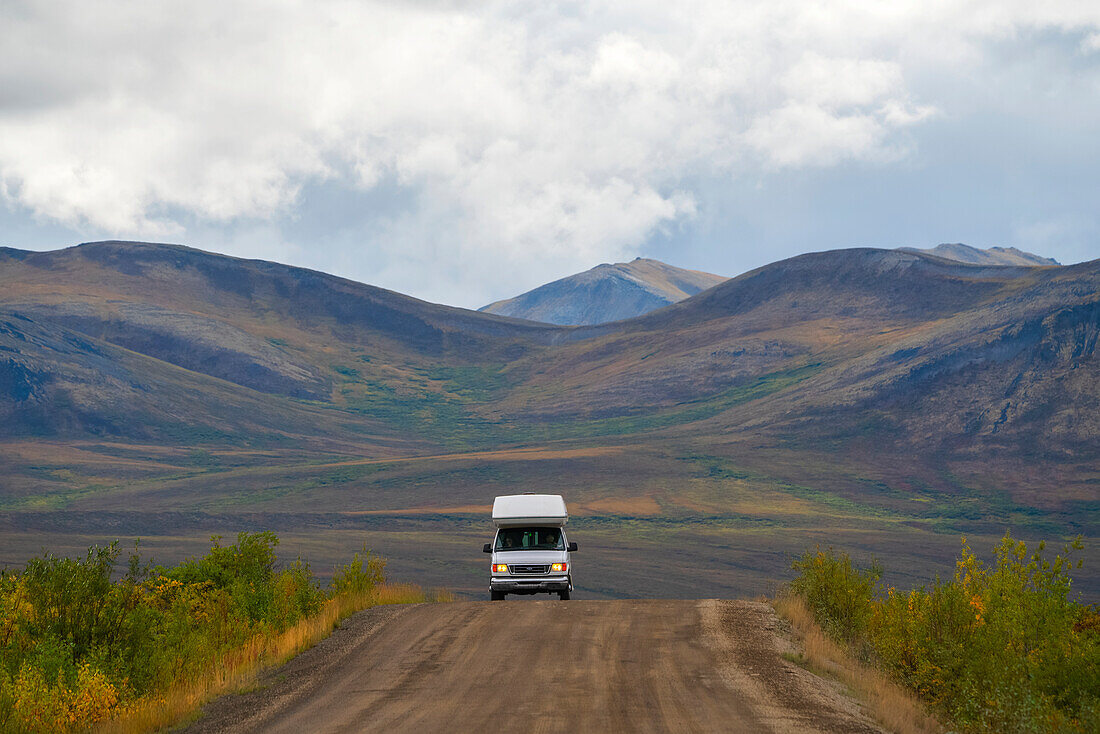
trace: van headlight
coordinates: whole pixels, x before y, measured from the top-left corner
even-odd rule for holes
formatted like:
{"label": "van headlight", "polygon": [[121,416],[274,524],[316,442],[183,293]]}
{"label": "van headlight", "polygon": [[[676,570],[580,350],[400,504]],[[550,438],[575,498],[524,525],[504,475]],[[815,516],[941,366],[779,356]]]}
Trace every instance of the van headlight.
{"label": "van headlight", "polygon": [[551,566],[551,572],[562,573],[567,572],[567,563],[561,562],[563,563],[553,563]]}
{"label": "van headlight", "polygon": [[492,573],[508,574],[508,568],[506,564],[492,564]]}

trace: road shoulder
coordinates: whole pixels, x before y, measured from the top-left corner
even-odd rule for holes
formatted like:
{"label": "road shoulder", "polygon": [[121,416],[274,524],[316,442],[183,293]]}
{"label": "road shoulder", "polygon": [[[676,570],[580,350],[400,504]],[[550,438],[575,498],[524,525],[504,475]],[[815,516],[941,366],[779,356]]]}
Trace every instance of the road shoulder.
{"label": "road shoulder", "polygon": [[721,674],[733,689],[745,692],[757,719],[774,732],[819,732],[833,734],[884,734],[860,703],[850,696],[841,683],[823,678],[785,658],[783,654],[795,654],[799,650],[788,626],[766,602],[701,600],[699,604],[704,633],[718,654]]}

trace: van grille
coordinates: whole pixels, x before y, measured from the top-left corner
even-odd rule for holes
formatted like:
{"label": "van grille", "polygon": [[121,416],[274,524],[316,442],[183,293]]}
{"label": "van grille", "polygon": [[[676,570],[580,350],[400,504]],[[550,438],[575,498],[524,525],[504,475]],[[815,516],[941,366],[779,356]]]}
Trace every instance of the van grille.
{"label": "van grille", "polygon": [[511,573],[515,575],[546,575],[549,571],[549,565],[510,565],[509,568]]}

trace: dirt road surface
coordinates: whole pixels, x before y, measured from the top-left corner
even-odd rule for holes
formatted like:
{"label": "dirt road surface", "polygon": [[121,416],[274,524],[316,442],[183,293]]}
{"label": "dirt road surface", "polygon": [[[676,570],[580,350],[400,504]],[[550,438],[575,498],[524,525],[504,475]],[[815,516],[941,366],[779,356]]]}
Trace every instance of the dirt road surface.
{"label": "dirt road surface", "polygon": [[855,702],[843,695],[837,685],[817,677],[782,657],[791,648],[771,607],[757,602],[705,600],[523,601],[463,602],[373,608],[348,619],[330,638],[266,676],[256,690],[215,700],[185,732],[266,732],[300,734],[319,732],[547,732],[879,732]]}

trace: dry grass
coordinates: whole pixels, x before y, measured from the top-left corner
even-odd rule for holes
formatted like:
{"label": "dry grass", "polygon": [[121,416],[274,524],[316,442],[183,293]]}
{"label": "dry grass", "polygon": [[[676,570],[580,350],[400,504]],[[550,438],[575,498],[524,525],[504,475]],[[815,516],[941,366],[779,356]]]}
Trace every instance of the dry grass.
{"label": "dry grass", "polygon": [[944,727],[926,711],[919,699],[891,680],[883,672],[854,660],[844,648],[829,638],[814,621],[811,613],[801,598],[790,594],[783,594],[772,602],[778,614],[790,623],[802,648],[801,662],[814,669],[834,677],[844,683],[866,707],[873,717],[887,730],[899,734],[937,734],[944,731]]}
{"label": "dry grass", "polygon": [[591,501],[578,505],[577,515],[581,516],[589,514],[597,515],[610,514],[618,514],[636,516],[650,516],[662,514],[662,507],[652,496],[640,496],[638,497],[610,497]]}
{"label": "dry grass", "polygon": [[454,596],[444,590],[433,590],[426,594],[420,587],[409,584],[384,584],[367,593],[338,595],[327,601],[318,614],[303,620],[279,634],[255,636],[243,646],[225,655],[208,670],[205,678],[178,687],[157,698],[141,700],[121,717],[95,728],[95,732],[120,732],[126,734],[137,734],[159,730],[195,716],[202,705],[217,696],[247,688],[254,684],[263,671],[280,665],[324,639],[339,625],[340,621],[354,613],[373,606],[431,601],[453,601]]}
{"label": "dry grass", "polygon": [[588,447],[562,449],[534,447],[440,454],[347,460],[317,464],[311,463],[300,468],[308,471],[349,466],[427,462],[482,461],[492,460],[511,461],[535,461],[601,457],[621,453],[624,449],[614,446],[594,446]]}

